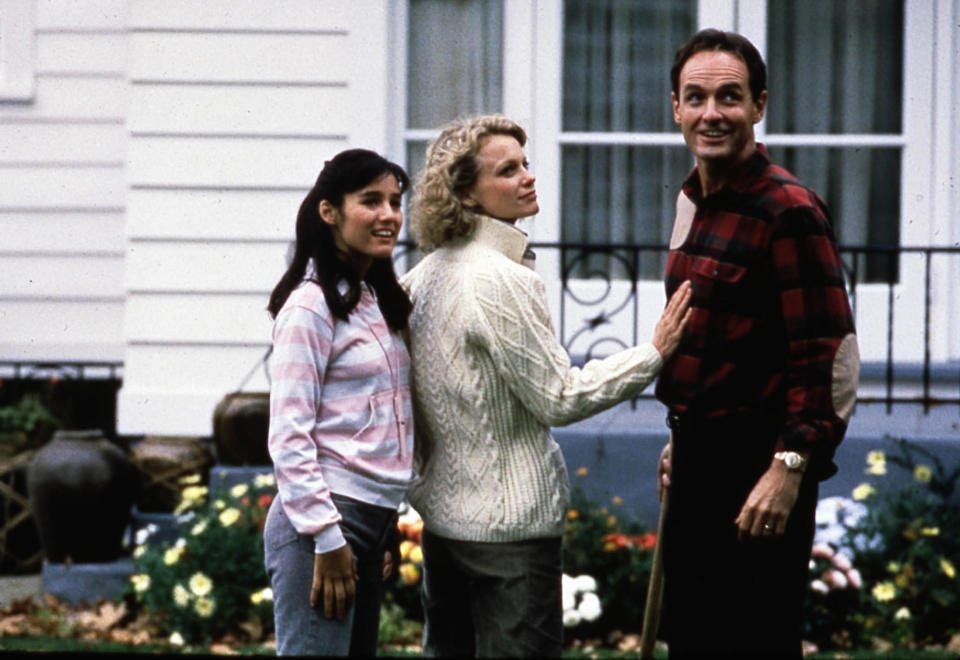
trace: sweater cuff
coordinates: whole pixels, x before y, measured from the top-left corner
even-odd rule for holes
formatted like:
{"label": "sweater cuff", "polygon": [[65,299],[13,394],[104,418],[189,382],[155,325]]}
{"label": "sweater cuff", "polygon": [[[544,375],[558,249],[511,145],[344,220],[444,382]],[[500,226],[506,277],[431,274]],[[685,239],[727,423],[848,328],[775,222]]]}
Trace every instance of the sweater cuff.
{"label": "sweater cuff", "polygon": [[326,527],[314,535],[315,547],[315,554],[324,554],[338,549],[347,544],[339,524],[334,523]]}

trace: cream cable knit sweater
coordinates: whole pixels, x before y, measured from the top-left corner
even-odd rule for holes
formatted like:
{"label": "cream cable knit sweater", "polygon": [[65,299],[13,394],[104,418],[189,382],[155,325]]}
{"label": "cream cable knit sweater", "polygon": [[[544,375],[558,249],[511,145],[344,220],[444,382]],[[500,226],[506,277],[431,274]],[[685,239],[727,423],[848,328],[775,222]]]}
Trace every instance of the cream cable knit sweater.
{"label": "cream cable knit sweater", "polygon": [[562,535],[569,486],[563,456],[548,427],[569,424],[599,412],[641,392],[661,370],[662,358],[651,343],[627,349],[605,359],[589,361],[582,369],[571,366],[569,356],[557,340],[549,317],[543,280],[532,270],[520,264],[528,242],[524,233],[505,223],[483,216],[474,232],[429,254],[401,280],[415,304],[410,323],[416,440],[416,467],[419,474],[407,494],[430,531],[446,538],[483,542],[505,542]]}

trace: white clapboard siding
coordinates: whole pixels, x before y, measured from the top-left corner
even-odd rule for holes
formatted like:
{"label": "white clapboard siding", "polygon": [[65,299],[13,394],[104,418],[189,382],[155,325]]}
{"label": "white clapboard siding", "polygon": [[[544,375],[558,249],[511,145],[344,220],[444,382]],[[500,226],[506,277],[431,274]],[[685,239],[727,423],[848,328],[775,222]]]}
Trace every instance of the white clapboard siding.
{"label": "white clapboard siding", "polygon": [[268,343],[272,323],[266,310],[268,290],[261,293],[225,294],[192,293],[188,294],[146,293],[128,296],[125,335],[129,343],[170,343],[206,344],[215,350],[220,345],[253,344],[259,342]]}
{"label": "white clapboard siding", "polygon": [[0,104],[0,122],[14,120],[40,122],[54,120],[61,121],[68,120],[75,125],[86,123],[105,123],[122,124],[126,113],[127,101],[127,84],[122,76],[96,76],[84,77],[44,74],[37,76],[35,97],[31,103]]}
{"label": "white clapboard siding", "polygon": [[0,212],[0,234],[3,238],[3,249],[9,256],[25,253],[103,255],[123,256],[125,244],[122,214],[111,212],[62,213],[52,212],[22,213],[14,212]]}
{"label": "white clapboard siding", "polygon": [[126,20],[127,0],[35,0],[37,8],[37,30],[91,31],[96,30],[123,30]]}
{"label": "white clapboard siding", "polygon": [[0,164],[0,211],[58,210],[68,212],[76,210],[122,210],[126,189],[123,165],[73,167],[40,164],[32,165],[15,164],[11,166]]}
{"label": "white clapboard siding", "polygon": [[77,33],[71,32],[50,32],[42,31],[36,36],[37,52],[37,71],[42,74],[48,73],[109,74],[126,75],[126,42],[119,31],[111,38],[104,38],[104,33],[88,32]]}
{"label": "white clapboard siding", "polygon": [[[156,392],[167,390],[200,392],[209,391],[212,397],[216,391],[222,394],[237,389],[247,375],[251,376],[245,388],[249,390],[262,390],[267,388],[267,379],[260,364],[267,346],[253,345],[230,345],[219,347],[218,351],[211,351],[209,346],[186,344],[164,345],[134,343],[129,346],[124,367],[126,375],[131,373],[149,378],[150,382],[144,389]],[[212,415],[212,407],[204,415]]]}
{"label": "white clapboard siding", "polygon": [[126,71],[125,0],[36,0],[35,41],[36,95],[27,102],[0,105],[0,231],[4,239],[0,245],[0,361],[38,362],[43,361],[121,360],[123,354],[124,202],[126,194]]}
{"label": "white clapboard siding", "polygon": [[293,240],[296,215],[303,199],[313,181],[303,181],[302,189],[291,190],[209,189],[140,189],[130,192],[127,202],[129,233],[139,240],[162,239],[174,240],[221,239],[228,237],[233,240],[258,239],[268,241]]}
{"label": "white clapboard siding", "polygon": [[36,123],[0,123],[0,163],[36,163],[53,166],[62,165],[74,166],[86,164],[110,164],[118,168],[122,167],[126,141],[126,134],[121,124],[106,123],[102,124],[81,124],[62,122],[40,122]]}
{"label": "white clapboard siding", "polygon": [[208,241],[189,243],[166,241],[162,242],[140,242],[127,256],[128,273],[126,283],[131,293],[157,291],[190,293],[199,292],[230,292],[245,291],[263,295],[269,291],[264,285],[278,280],[284,271],[287,241],[272,242],[216,242]]}
{"label": "white clapboard siding", "polygon": [[51,301],[66,299],[122,300],[124,293],[122,285],[124,264],[122,254],[111,255],[74,253],[69,255],[9,255],[0,259],[0,278],[4,298],[9,299],[42,299]]}
{"label": "white clapboard siding", "polygon": [[299,205],[325,161],[344,148],[360,145],[383,152],[390,120],[388,83],[389,5],[385,0],[344,0],[265,3],[254,0],[164,1],[128,0],[130,109],[128,114],[126,303],[124,383],[118,403],[118,430],[122,433],[209,434],[213,405],[238,382],[269,345],[272,322],[265,309],[270,291],[283,272]]}
{"label": "white clapboard siding", "polygon": [[134,188],[156,186],[189,188],[194,187],[301,188],[312,183],[324,162],[344,147],[344,141],[327,139],[228,138],[192,137],[150,137],[130,140],[129,149],[129,181]]}
{"label": "white clapboard siding", "polygon": [[189,126],[193,134],[231,135],[262,134],[278,136],[345,136],[350,130],[350,118],[342,113],[340,106],[345,91],[341,88],[332,86],[297,86],[251,88],[235,86],[199,85],[182,86],[139,84],[131,88],[133,110],[128,126],[133,134],[174,134]]}
{"label": "white clapboard siding", "polygon": [[[346,35],[334,33],[300,33],[278,34],[248,33],[206,33],[138,32],[133,34],[129,74],[135,84],[160,83],[231,83],[253,85],[299,84],[313,86],[346,86],[346,73],[349,65],[342,57],[347,39]],[[201,58],[196,57],[199,52],[205,55]]]}
{"label": "white clapboard siding", "polygon": [[83,300],[72,300],[65,298],[57,300],[36,300],[6,299],[0,300],[0,347],[5,361],[117,361],[117,346],[122,343],[122,323],[123,299]]}

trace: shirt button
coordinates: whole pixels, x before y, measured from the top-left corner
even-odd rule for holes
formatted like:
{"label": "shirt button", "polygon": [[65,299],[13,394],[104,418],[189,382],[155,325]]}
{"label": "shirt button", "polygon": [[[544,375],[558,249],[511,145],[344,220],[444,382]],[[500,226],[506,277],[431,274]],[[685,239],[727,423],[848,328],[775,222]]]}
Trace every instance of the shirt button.
{"label": "shirt button", "polygon": [[718,269],[714,269],[712,275],[713,277],[717,277],[719,272]]}

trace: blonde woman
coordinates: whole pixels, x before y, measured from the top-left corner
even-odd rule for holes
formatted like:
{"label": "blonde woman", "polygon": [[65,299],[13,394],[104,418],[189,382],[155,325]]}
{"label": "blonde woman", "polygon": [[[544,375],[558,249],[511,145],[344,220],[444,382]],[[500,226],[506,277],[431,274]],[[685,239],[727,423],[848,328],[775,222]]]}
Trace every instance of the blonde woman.
{"label": "blonde woman", "polygon": [[424,655],[457,656],[560,656],[562,641],[561,582],[561,540],[569,482],[561,452],[549,428],[575,422],[637,395],[656,377],[665,359],[675,350],[687,318],[690,287],[685,283],[667,305],[651,341],[575,368],[552,330],[542,279],[524,263],[528,238],[514,223],[539,211],[535,182],[524,154],[525,131],[505,116],[491,115],[459,120],[445,127],[427,151],[425,171],[415,187],[410,227],[426,257],[401,280],[415,306],[409,320],[417,439],[415,463],[418,475],[407,496],[424,519]]}

